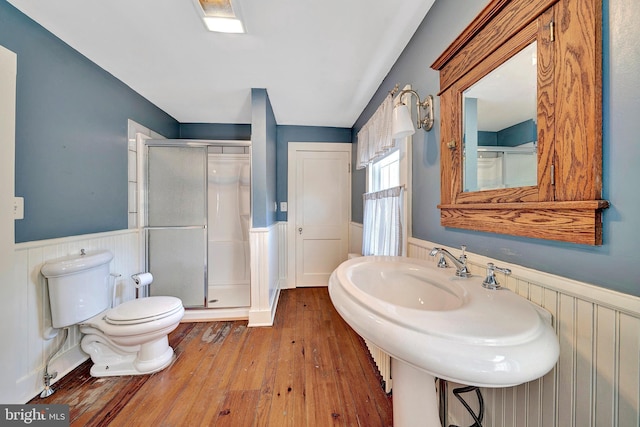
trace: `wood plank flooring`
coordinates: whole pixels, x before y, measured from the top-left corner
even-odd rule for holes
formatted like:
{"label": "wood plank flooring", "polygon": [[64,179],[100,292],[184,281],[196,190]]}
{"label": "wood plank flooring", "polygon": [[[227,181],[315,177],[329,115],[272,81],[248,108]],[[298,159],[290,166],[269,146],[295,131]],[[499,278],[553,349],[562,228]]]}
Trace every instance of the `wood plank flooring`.
{"label": "wood plank flooring", "polygon": [[300,288],[282,291],[273,328],[247,328],[247,321],[195,323],[182,323],[169,337],[177,357],[171,366],[160,372],[150,375],[101,378],[92,378],[89,373],[91,362],[87,361],[54,385],[55,393],[46,399],[34,398],[30,403],[53,403],[70,404],[71,426],[278,426],[364,426],[392,426],[392,402],[381,386],[380,379],[362,339],[344,322],[333,307],[326,288]]}

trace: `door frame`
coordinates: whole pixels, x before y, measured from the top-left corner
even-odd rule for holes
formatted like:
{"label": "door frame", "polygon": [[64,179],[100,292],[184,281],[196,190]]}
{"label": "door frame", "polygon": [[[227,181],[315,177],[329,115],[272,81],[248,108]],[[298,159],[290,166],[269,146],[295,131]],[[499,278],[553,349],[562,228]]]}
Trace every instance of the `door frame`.
{"label": "door frame", "polygon": [[13,267],[13,260],[15,245],[15,224],[14,207],[16,202],[14,198],[15,186],[15,138],[16,116],[17,58],[17,54],[1,45],[0,46],[0,95],[0,156],[1,160],[0,199],[0,270],[2,277],[10,277]]}
{"label": "door frame", "polygon": [[[201,229],[203,234],[203,269],[202,273],[203,283],[202,305],[187,303],[184,300],[179,294],[163,292],[160,294],[171,295],[180,297],[187,308],[194,308],[198,309],[207,308],[208,292],[208,218],[207,203],[208,157],[206,144],[199,144],[183,143],[179,140],[167,139],[156,140],[154,139],[147,139],[143,141],[145,146],[144,153],[144,185],[145,189],[144,194],[144,222],[145,266],[145,270],[153,273],[152,268],[150,248],[150,241],[151,235],[154,231],[185,230]],[[192,223],[180,225],[150,225],[149,215],[150,213],[149,191],[151,186],[150,171],[149,166],[151,158],[150,153],[151,149],[184,149],[186,148],[191,150],[200,149],[202,152],[202,160],[203,171],[202,182],[204,194],[203,217],[198,220],[202,223]],[[144,296],[152,296],[151,287],[146,287]]]}
{"label": "door frame", "polygon": [[[155,132],[151,137],[137,132],[138,155],[137,163],[138,167],[138,208],[139,216],[138,226],[144,237],[141,242],[142,251],[144,259],[141,265],[145,265],[145,271],[149,270],[148,236],[150,228],[167,228],[165,227],[149,227],[148,220],[148,151],[150,147],[205,147],[205,214],[203,219],[205,231],[204,282],[204,307],[191,307],[197,309],[208,309],[208,277],[209,273],[208,256],[208,206],[206,202],[208,195],[208,148],[212,146],[219,147],[249,147],[249,154],[251,185],[251,191],[253,191],[253,175],[252,144],[251,140],[225,140],[171,139],[165,138]],[[252,224],[253,209],[250,207],[250,215],[249,224]],[[227,310],[221,307],[215,310]]]}
{"label": "door frame", "polygon": [[[12,325],[16,323],[16,319],[25,319],[17,305],[23,306],[21,298],[27,295],[27,290],[19,290],[19,283],[14,274],[15,254],[15,222],[14,218],[15,168],[16,91],[17,73],[17,54],[0,45],[0,227],[0,309],[2,313],[0,320],[3,324]],[[0,390],[0,401],[8,403],[22,403],[15,400],[25,395],[22,388],[18,394],[18,377],[23,372],[17,372],[16,368],[20,357],[17,352],[3,351],[0,355],[0,374],[4,379],[2,383],[8,385]],[[23,328],[14,328],[6,327],[0,334],[0,338],[10,345],[18,343],[25,335]],[[31,306],[25,303],[24,307]]]}
{"label": "door frame", "polygon": [[[297,188],[296,175],[297,167],[296,156],[298,152],[348,152],[349,171],[351,172],[352,154],[353,145],[351,143],[333,142],[289,142],[288,145],[287,199],[288,203],[287,222],[287,288],[296,288],[296,201]],[[351,217],[351,202],[347,206],[348,210],[347,217],[349,222]],[[351,200],[351,184],[347,188],[348,194],[348,199]],[[347,249],[349,246],[349,233],[347,233]]]}

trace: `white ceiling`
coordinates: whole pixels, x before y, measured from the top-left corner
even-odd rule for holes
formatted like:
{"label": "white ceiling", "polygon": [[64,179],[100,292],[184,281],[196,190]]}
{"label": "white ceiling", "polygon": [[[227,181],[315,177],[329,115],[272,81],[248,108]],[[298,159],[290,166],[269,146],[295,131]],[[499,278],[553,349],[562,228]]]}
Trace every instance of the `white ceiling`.
{"label": "white ceiling", "polygon": [[248,34],[238,35],[207,32],[193,0],[138,0],[130,1],[64,0],[7,0],[12,4],[61,39],[182,123],[251,123],[250,89],[258,87],[267,89],[278,124],[351,127],[371,98],[423,19],[434,0],[239,0]]}

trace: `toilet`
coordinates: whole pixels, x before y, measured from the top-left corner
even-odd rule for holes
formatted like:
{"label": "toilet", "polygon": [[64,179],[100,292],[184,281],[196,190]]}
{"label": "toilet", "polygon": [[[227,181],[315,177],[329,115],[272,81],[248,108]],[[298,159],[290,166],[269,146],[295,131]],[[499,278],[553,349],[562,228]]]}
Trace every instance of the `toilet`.
{"label": "toilet", "polygon": [[184,314],[184,308],[180,299],[168,296],[157,296],[135,299],[111,308],[110,276],[109,265],[114,256],[109,250],[90,252],[47,261],[40,270],[48,283],[52,322],[53,328],[63,328],[78,324],[83,335],[80,348],[91,356],[93,364],[90,373],[95,377],[148,374],[159,371],[170,365],[174,358],[174,350],[169,346],[167,335],[177,327]]}

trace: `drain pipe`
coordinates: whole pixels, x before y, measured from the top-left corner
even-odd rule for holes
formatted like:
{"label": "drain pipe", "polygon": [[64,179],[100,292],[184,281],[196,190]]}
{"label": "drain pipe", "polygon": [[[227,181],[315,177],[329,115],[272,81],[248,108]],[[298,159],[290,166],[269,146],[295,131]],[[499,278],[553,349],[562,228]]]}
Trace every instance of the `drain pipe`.
{"label": "drain pipe", "polygon": [[438,378],[438,385],[439,407],[439,411],[440,421],[442,426],[447,427],[448,425],[448,384],[446,380]]}
{"label": "drain pipe", "polygon": [[[453,389],[453,393],[455,396],[462,404],[468,412],[474,421],[474,423],[468,427],[482,427],[482,422],[484,415],[484,400],[479,387],[475,386],[467,386]],[[461,395],[463,393],[467,393],[470,392],[475,392],[478,400],[479,409],[479,413],[477,414],[474,412],[468,403]],[[459,427],[457,426],[451,425],[450,427]]]}
{"label": "drain pipe", "polygon": [[[452,391],[455,396],[465,408],[474,421],[474,423],[468,427],[482,427],[482,422],[485,410],[484,405],[484,400],[479,387],[475,386],[463,386],[465,387],[454,388]],[[440,378],[438,380],[439,410],[439,414],[442,427],[460,427],[452,424],[448,425],[448,382]],[[475,392],[478,400],[479,409],[479,413],[476,414],[461,394],[471,392]]]}
{"label": "drain pipe", "polygon": [[49,373],[48,368],[49,368],[49,364],[53,358],[62,348],[66,342],[68,335],[68,328],[63,328],[63,337],[55,352],[51,354],[48,358],[45,366],[44,381],[44,390],[41,392],[40,397],[43,398],[47,397],[53,394],[55,390],[51,388],[50,384],[51,380],[57,378],[57,372]]}

